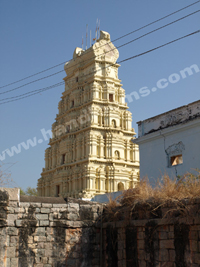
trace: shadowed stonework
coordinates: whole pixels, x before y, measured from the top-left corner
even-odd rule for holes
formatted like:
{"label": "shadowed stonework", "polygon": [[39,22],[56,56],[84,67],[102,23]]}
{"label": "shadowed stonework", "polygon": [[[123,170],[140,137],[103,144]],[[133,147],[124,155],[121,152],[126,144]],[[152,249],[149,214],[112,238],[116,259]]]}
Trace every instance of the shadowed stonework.
{"label": "shadowed stonework", "polygon": [[101,214],[105,205],[92,202],[85,202],[80,200],[68,198],[68,202],[60,199],[60,203],[53,203],[59,200],[52,199],[52,203],[49,203],[49,198],[45,203],[41,202],[41,198],[33,198],[34,202],[23,202],[26,198],[19,199],[19,189],[1,189],[0,194],[0,267],[100,267],[104,266],[113,267],[152,267],[156,266],[165,267],[196,267],[200,266],[200,215],[199,211],[200,199],[193,199],[192,202],[184,201],[187,213],[176,213],[168,218],[161,218],[161,215],[174,208],[172,204],[160,208],[157,215],[153,216],[147,209],[144,213],[144,206],[141,205],[141,213],[138,205],[128,220],[126,212],[122,213],[119,208],[116,212],[120,213],[120,219],[110,222],[105,216],[101,221]]}

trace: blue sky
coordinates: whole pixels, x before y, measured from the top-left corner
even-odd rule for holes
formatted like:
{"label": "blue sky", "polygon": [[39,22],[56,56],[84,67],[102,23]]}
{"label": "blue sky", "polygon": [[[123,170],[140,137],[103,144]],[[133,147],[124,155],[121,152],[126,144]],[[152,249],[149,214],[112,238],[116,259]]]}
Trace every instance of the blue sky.
{"label": "blue sky", "polygon": [[[74,50],[77,46],[81,47],[82,37],[86,32],[86,23],[94,38],[97,17],[100,19],[100,29],[109,32],[112,40],[143,26],[186,6],[196,1],[152,0],[97,1],[93,0],[78,1],[56,0],[26,1],[0,0],[0,85],[0,93],[13,89],[26,83],[63,70],[64,64],[49,71],[12,85],[3,88],[3,86],[68,60],[72,58]],[[133,126],[137,132],[137,122],[200,99],[199,98],[200,72],[195,72],[183,79],[180,75],[180,71],[192,65],[200,66],[200,57],[199,53],[200,41],[199,33],[147,54],[122,63],[118,73],[127,94],[135,92],[131,101],[127,101],[129,108],[133,115]],[[49,130],[56,117],[58,104],[65,86],[61,86],[24,99],[0,105],[1,122],[0,127],[0,156],[4,150],[9,149],[30,139],[34,142],[36,140],[35,146],[28,149],[22,147],[20,152],[10,156],[6,154],[3,168],[9,168],[14,182],[13,186],[18,186],[24,189],[28,186],[36,187],[37,181],[44,166],[44,152],[48,145],[41,133],[41,129]],[[119,61],[146,51],[183,36],[199,30],[200,20],[200,12],[119,49]],[[200,2],[176,14],[133,34],[114,42],[115,46],[119,46],[146,33],[200,9]],[[51,77],[4,94],[0,94],[0,100],[52,85],[61,82],[65,75],[64,71]],[[164,78],[169,81],[164,89],[158,88],[155,92],[151,89],[157,86],[157,82]]]}

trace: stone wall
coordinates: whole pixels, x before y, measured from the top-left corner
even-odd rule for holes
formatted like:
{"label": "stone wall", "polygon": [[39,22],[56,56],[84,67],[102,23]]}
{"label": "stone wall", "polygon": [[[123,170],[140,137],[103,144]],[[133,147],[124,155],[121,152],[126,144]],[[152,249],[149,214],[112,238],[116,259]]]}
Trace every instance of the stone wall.
{"label": "stone wall", "polygon": [[73,267],[80,266],[99,266],[99,229],[95,227],[95,222],[101,211],[101,204],[73,200],[77,202],[72,204],[70,199],[65,201],[61,198],[22,197],[20,202],[18,189],[6,190],[0,189],[0,267],[53,267],[51,266],[60,267],[69,266]]}
{"label": "stone wall", "polygon": [[103,253],[103,262],[104,266],[114,267],[118,266],[119,267],[152,267],[156,266],[163,267],[196,267],[200,266],[200,218],[193,220],[186,223],[178,220],[175,223],[171,222],[170,225],[168,220],[143,220],[133,221],[127,224],[123,222],[111,223],[105,224],[103,230],[104,242]]}
{"label": "stone wall", "polygon": [[165,214],[169,214],[169,210],[173,211],[174,207],[169,205],[158,209],[152,213],[149,209],[143,210],[144,206],[139,205],[129,217],[126,213],[121,213],[120,209],[115,211],[120,215],[116,221],[102,221],[100,216],[103,208],[102,204],[80,201],[73,199],[29,197],[19,197],[18,189],[5,190],[1,188],[0,195],[0,267],[87,267],[100,267],[104,266],[111,267],[152,267],[156,266],[163,267],[196,267],[200,266],[200,199],[195,199],[192,203],[184,202],[181,208],[167,218],[164,218]]}
{"label": "stone wall", "polygon": [[[184,199],[181,201],[171,202],[169,201],[163,204],[153,202],[139,202],[133,207],[125,206],[112,207],[109,212],[110,216],[106,215],[107,221],[103,223],[103,254],[103,266],[115,267],[113,266],[124,267],[196,267],[200,266],[200,198],[194,199]],[[110,222],[111,219],[116,221]]]}

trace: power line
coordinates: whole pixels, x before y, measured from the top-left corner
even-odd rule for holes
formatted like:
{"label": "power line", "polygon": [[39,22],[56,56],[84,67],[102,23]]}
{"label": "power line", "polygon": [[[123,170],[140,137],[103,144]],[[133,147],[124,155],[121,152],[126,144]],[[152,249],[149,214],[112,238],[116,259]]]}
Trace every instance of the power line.
{"label": "power line", "polygon": [[160,27],[145,34],[135,39],[128,42],[117,47],[115,48],[120,48],[133,42],[146,36],[159,30],[164,28],[177,22],[184,19],[197,13],[200,12],[200,10],[198,10],[185,16],[180,18],[165,25]]}
{"label": "power line", "polygon": [[[5,104],[7,103],[16,101],[29,97],[42,92],[52,89],[56,87],[58,87],[64,84],[62,81],[62,84],[60,83],[56,85],[48,87],[49,88],[45,88],[32,91],[33,93],[26,96],[25,96],[18,98],[20,96],[16,96],[17,99],[10,100],[2,103],[0,103],[0,105]],[[38,91],[36,92],[34,94],[34,91]]]}
{"label": "power line", "polygon": [[[189,34],[176,39],[159,46],[158,46],[154,48],[139,54],[133,56],[120,61],[120,62],[117,63],[122,63],[129,60],[136,58],[156,50],[173,43],[188,37],[198,33],[200,33],[200,30],[193,32]],[[36,92],[26,96],[22,97],[17,99],[15,99],[1,103],[0,104],[0,105],[15,101],[34,95],[47,90],[57,87],[61,85],[63,84],[61,84],[59,85],[49,86],[52,88],[47,87],[45,88],[32,91],[32,92]],[[93,72],[94,73],[99,72],[97,71],[102,70],[102,68]],[[103,67],[106,68],[113,65],[113,64],[108,65],[110,66]],[[90,75],[93,73],[90,73],[86,75]],[[20,96],[15,96],[18,97]]]}
{"label": "power line", "polygon": [[[200,32],[200,30],[198,30],[196,31],[191,33],[184,36],[183,36],[171,41],[164,44],[156,47],[152,49],[148,50],[144,52],[131,57],[125,59],[118,62],[116,63],[122,63],[129,60],[143,55],[151,52],[158,49],[163,47],[180,40],[188,37],[191,36]],[[100,68],[96,70],[85,75],[83,76],[85,77],[98,72],[98,71],[102,71],[100,70],[105,69],[116,64],[111,63],[109,64],[109,65],[102,68]],[[111,49],[110,51],[112,51]]]}
{"label": "power line", "polygon": [[[112,42],[118,41],[119,40],[127,36],[145,28],[158,22],[179,12],[188,8],[194,5],[199,3],[200,1],[200,0],[197,1],[180,9],[169,14],[154,21],[139,28],[124,35],[113,40]],[[0,86],[0,89],[6,87],[7,87],[14,84],[22,81],[35,76],[42,73],[47,71],[64,64],[69,61],[71,60],[71,59],[64,62],[60,63],[56,65],[41,71],[16,81],[5,85],[4,86]],[[110,42],[106,43],[109,44]],[[61,72],[64,70],[60,71]],[[102,46],[104,46],[103,44]]]}
{"label": "power line", "polygon": [[[164,28],[178,22],[178,21],[182,20],[199,12],[200,12],[200,10],[198,10],[194,12],[180,18],[167,24],[149,32],[132,40],[114,48],[110,50],[99,55],[100,56],[112,51],[116,49],[118,49],[122,47],[140,39],[146,36]],[[28,85],[36,82],[53,76],[57,74],[63,72],[61,71],[54,73],[50,75],[46,76],[43,77],[38,79],[25,84],[17,87],[0,93],[0,95],[8,93],[16,90]],[[95,56],[91,58],[90,58],[87,60],[85,62],[94,58],[95,58]],[[73,66],[73,67],[79,64],[80,63],[78,63]],[[69,69],[72,68],[71,66]]]}
{"label": "power line", "polygon": [[200,33],[200,30],[199,30],[197,31],[196,31],[182,37],[176,39],[165,44],[159,46],[155,48],[151,49],[147,51],[134,56],[128,58],[120,61],[119,63],[123,63],[124,62],[132,59],[143,55],[151,52],[158,49],[168,45],[175,42],[188,37],[198,33]]}
{"label": "power line", "polygon": [[0,95],[3,94],[8,93],[21,88],[28,85],[44,79],[48,78],[57,74],[63,71],[60,71],[52,74],[38,79],[25,84],[9,90],[5,91],[0,93]]}
{"label": "power line", "polygon": [[146,28],[146,27],[151,25],[162,20],[175,14],[194,5],[200,2],[200,0],[198,1],[197,1],[189,5],[178,10],[163,17],[150,23],[135,30],[120,37],[114,40],[115,41],[116,41],[127,36],[140,30]]}
{"label": "power line", "polygon": [[66,63],[66,61],[61,63],[51,67],[44,70],[28,76],[26,77],[11,83],[7,84],[3,86],[0,86],[0,89],[11,85],[22,81],[37,75],[52,69]]}
{"label": "power line", "polygon": [[6,98],[2,99],[0,99],[0,101],[5,101],[5,100],[17,98],[22,96],[30,94],[30,93],[38,91],[39,93],[44,90],[46,89],[50,89],[56,87],[60,85],[63,85],[64,83],[65,82],[61,82],[57,83],[53,85],[39,89],[28,92],[20,95]]}

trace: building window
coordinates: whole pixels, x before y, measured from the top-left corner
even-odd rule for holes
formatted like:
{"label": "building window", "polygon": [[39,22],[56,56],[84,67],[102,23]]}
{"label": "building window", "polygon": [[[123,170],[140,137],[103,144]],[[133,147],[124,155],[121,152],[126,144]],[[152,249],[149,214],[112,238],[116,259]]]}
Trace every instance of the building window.
{"label": "building window", "polygon": [[116,159],[120,159],[120,155],[119,151],[116,150],[114,153],[115,160]]}
{"label": "building window", "polygon": [[118,191],[120,191],[124,190],[124,185],[121,181],[119,184],[118,182]]}
{"label": "building window", "polygon": [[67,125],[66,128],[66,133],[69,133],[70,131],[70,125]]}
{"label": "building window", "polygon": [[78,82],[78,77],[76,77],[76,82]]}
{"label": "building window", "polygon": [[183,156],[183,151],[185,150],[185,146],[182,141],[179,142],[174,144],[170,146],[166,149],[166,153],[168,154],[168,166],[170,167],[175,166],[181,164],[183,164],[183,159],[182,154]]}
{"label": "building window", "polygon": [[72,100],[71,103],[71,107],[74,107],[74,100]]}
{"label": "building window", "polygon": [[112,120],[111,125],[112,123],[112,127],[116,128],[116,121],[114,120]]}
{"label": "building window", "polygon": [[172,156],[170,158],[170,165],[173,166],[178,165],[183,163],[183,161],[182,154],[174,156]]}
{"label": "building window", "polygon": [[62,164],[65,164],[65,154],[62,154]]}
{"label": "building window", "polygon": [[112,102],[113,102],[113,94],[109,94],[109,101]]}
{"label": "building window", "polygon": [[56,185],[56,197],[59,197],[60,191],[60,185]]}

